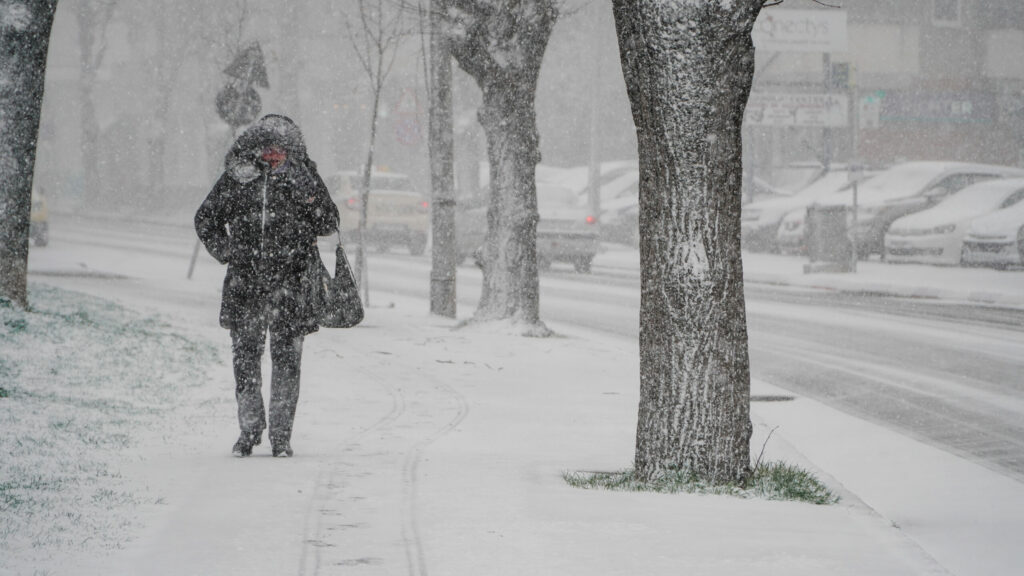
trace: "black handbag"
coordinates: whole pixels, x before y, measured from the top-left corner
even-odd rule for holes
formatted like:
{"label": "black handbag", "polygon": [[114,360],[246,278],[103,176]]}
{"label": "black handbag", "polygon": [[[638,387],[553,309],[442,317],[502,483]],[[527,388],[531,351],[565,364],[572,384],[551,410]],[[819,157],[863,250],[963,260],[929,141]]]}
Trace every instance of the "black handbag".
{"label": "black handbag", "polygon": [[359,294],[359,290],[350,264],[341,241],[339,232],[339,240],[336,249],[335,273],[333,279],[316,250],[319,280],[317,284],[317,321],[320,326],[330,328],[349,328],[357,325],[364,319],[364,311]]}

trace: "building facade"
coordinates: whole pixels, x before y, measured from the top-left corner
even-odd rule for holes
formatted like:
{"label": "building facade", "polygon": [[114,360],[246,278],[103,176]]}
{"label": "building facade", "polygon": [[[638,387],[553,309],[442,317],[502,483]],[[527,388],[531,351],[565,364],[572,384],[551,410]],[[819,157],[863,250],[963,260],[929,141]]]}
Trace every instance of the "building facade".
{"label": "building facade", "polygon": [[[800,12],[808,13],[808,24],[792,26],[797,33],[808,33],[831,10],[844,12],[845,26],[828,34],[845,34],[845,46],[827,51],[772,49],[778,46],[759,46],[754,90],[756,94],[795,93],[829,93],[840,96],[847,109],[842,125],[827,127],[800,125],[766,125],[748,121],[747,136],[755,172],[764,175],[790,162],[816,159],[824,163],[857,161],[873,165],[886,165],[905,160],[959,160],[1024,166],[1024,2],[1017,0],[847,0],[840,9],[800,5]],[[777,10],[797,8],[792,0],[779,8],[765,8],[761,18],[780,19]]]}

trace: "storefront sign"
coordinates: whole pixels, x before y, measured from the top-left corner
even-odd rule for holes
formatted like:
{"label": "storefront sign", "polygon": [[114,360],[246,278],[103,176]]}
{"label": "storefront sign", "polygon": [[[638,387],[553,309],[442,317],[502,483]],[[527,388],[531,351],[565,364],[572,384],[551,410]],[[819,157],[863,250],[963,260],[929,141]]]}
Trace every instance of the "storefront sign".
{"label": "storefront sign", "polygon": [[764,126],[833,127],[844,127],[848,125],[848,97],[842,94],[809,94],[752,92],[748,101],[745,118],[745,123],[749,125]]}
{"label": "storefront sign", "polygon": [[880,123],[885,124],[916,123],[964,124],[993,124],[996,120],[998,110],[995,96],[992,92],[975,91],[953,92],[941,92],[902,90],[898,91],[890,90],[880,102]]}
{"label": "storefront sign", "polygon": [[784,10],[772,8],[766,8],[761,11],[753,29],[752,36],[755,46],[758,50],[792,52],[844,52],[848,50],[847,16],[845,10],[831,9],[799,10]]}

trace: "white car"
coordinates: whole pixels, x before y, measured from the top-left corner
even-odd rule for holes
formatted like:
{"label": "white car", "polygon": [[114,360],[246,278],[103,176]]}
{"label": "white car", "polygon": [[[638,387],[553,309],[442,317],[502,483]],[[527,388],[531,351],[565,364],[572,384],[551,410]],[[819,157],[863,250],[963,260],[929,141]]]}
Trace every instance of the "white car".
{"label": "white car", "polygon": [[964,236],[971,221],[980,216],[1015,205],[1024,199],[1024,178],[992,180],[969,186],[943,200],[933,207],[895,220],[884,237],[885,255],[888,262],[914,262],[953,265],[960,265]]}
{"label": "white car", "polygon": [[999,267],[1015,265],[1024,265],[1024,200],[1011,206],[974,219],[968,226],[964,237],[961,264],[966,265],[985,265]]}
{"label": "white car", "polygon": [[[865,257],[873,253],[884,254],[884,236],[891,224],[899,218],[931,208],[946,197],[976,183],[1003,178],[1024,178],[1024,170],[1012,167],[956,162],[915,161],[900,164],[878,174],[859,187],[857,216],[852,235],[856,240],[858,256]],[[828,204],[853,205],[852,194],[846,193],[840,201]]]}
{"label": "white car", "polygon": [[742,207],[741,228],[743,247],[752,251],[779,251],[778,236],[780,225],[784,217],[795,210],[804,209],[811,204],[827,200],[831,194],[849,188],[852,184],[849,171],[843,167],[838,167],[826,173],[812,183],[791,196],[774,198],[752,202]]}
{"label": "white car", "polygon": [[[808,207],[813,204],[831,205],[840,202],[844,202],[851,197],[851,192],[853,181],[848,182],[829,194],[818,195],[813,202],[790,211],[783,215],[778,226],[775,239],[778,251],[784,254],[801,255],[806,255],[805,235],[804,226]],[[878,172],[872,171],[865,171],[862,178],[856,180],[858,186],[866,184]],[[847,220],[848,227],[852,222],[852,213]]]}

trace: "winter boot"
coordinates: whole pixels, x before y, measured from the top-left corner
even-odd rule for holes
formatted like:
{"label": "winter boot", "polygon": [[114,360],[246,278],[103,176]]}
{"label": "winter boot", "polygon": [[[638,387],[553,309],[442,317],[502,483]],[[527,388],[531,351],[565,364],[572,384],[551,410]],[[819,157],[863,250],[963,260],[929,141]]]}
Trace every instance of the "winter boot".
{"label": "winter boot", "polygon": [[282,441],[272,443],[272,453],[273,457],[287,458],[293,456],[293,451],[288,440]]}
{"label": "winter boot", "polygon": [[232,455],[236,457],[247,457],[251,455],[253,447],[261,443],[262,432],[258,432],[254,433],[250,432],[242,432],[239,438],[234,445],[232,451]]}

